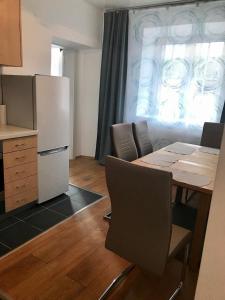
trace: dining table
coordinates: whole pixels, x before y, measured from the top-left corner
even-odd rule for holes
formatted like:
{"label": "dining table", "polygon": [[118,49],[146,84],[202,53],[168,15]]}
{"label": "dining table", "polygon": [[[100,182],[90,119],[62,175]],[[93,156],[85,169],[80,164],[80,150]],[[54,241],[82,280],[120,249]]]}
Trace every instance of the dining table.
{"label": "dining table", "polygon": [[219,149],[209,148],[191,144],[177,142],[153,152],[132,162],[134,164],[151,168],[164,170],[172,173],[172,182],[174,186],[184,188],[189,191],[193,191],[197,194],[198,192],[198,201],[195,225],[192,234],[192,240],[189,259],[189,266],[192,271],[196,271],[199,269],[207,224],[214,184],[218,161],[219,153]]}

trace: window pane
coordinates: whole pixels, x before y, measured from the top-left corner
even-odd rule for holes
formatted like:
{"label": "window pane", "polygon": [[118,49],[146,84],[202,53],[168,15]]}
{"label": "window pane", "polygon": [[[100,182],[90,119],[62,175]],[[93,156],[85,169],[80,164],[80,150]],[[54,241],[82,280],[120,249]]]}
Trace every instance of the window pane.
{"label": "window pane", "polygon": [[62,48],[56,45],[52,45],[51,50],[51,75],[54,76],[62,76],[63,70],[63,52]]}

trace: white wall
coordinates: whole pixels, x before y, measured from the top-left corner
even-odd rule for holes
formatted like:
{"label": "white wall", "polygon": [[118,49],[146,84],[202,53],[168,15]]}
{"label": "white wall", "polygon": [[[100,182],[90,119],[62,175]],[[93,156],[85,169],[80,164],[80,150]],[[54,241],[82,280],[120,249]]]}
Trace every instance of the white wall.
{"label": "white wall", "polygon": [[75,43],[93,48],[99,47],[101,38],[102,14],[102,10],[98,9],[90,4],[83,0],[23,0],[23,4],[25,8],[33,13],[40,19],[44,25],[51,29],[55,38],[61,38],[66,41]]}
{"label": "white wall", "polygon": [[64,52],[63,73],[63,75],[69,78],[70,78],[70,159],[73,159],[75,155],[74,144],[75,146],[75,134],[74,129],[77,124],[76,125],[75,118],[75,101],[77,101],[77,93],[76,95],[77,87],[77,71],[78,73],[77,66],[77,51],[76,51],[72,49],[65,49]]}
{"label": "white wall", "polygon": [[225,133],[224,133],[217,170],[213,194],[211,204],[203,252],[195,299],[196,300],[225,300],[225,228],[225,155]]}
{"label": "white wall", "polygon": [[97,132],[98,112],[99,90],[100,73],[101,55],[101,50],[87,50],[85,51],[80,51],[78,54],[78,82],[79,88],[77,96],[76,109],[75,117],[77,126],[76,127],[76,145],[75,152],[77,156],[81,155],[88,156],[94,156],[95,152]]}

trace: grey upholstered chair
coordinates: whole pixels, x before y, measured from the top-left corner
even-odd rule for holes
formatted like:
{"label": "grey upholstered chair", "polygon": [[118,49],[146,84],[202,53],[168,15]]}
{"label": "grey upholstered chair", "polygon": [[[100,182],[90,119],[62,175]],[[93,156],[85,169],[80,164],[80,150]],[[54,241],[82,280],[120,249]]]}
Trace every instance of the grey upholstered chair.
{"label": "grey upholstered chair", "polygon": [[223,135],[224,127],[224,123],[219,123],[205,122],[204,125],[201,140],[201,146],[209,147],[214,148],[220,149]]}
{"label": "grey upholstered chair", "polygon": [[139,157],[142,157],[148,154],[153,152],[153,147],[150,139],[148,126],[147,121],[143,121],[136,123],[132,123],[134,138],[136,145]]}
{"label": "grey upholstered chair", "polygon": [[[220,149],[223,135],[224,127],[224,123],[205,122],[203,128],[200,145],[206,147],[208,147]],[[197,192],[190,191],[186,190],[186,202],[190,207],[197,208],[198,206],[198,200],[199,196]],[[182,191],[180,188],[178,191],[177,197],[178,201],[182,196]]]}
{"label": "grey upholstered chair", "polygon": [[[172,173],[160,170],[152,169],[140,166],[112,157],[107,157],[106,162],[106,178],[112,206],[112,217],[106,239],[106,248],[110,250],[146,271],[154,275],[163,276],[168,260],[182,250],[188,248],[191,238],[191,231],[171,223],[173,218],[171,199],[172,181]],[[101,300],[106,299],[114,286],[116,285],[117,279],[122,280],[120,274],[100,298]],[[173,298],[181,288],[184,277],[184,268],[183,270],[180,284],[172,296]],[[134,267],[131,266],[121,274],[126,275]]]}
{"label": "grey upholstered chair", "polygon": [[[118,123],[120,124],[116,124],[112,125],[110,130],[111,136],[111,140],[113,148],[114,155],[118,158],[128,161],[132,161],[138,158],[138,155],[136,145],[134,139],[132,127],[132,124],[128,123]],[[109,220],[111,219],[111,210],[109,210],[104,214],[104,219]]]}
{"label": "grey upholstered chair", "polygon": [[136,145],[134,140],[132,128],[132,124],[126,123],[120,123],[122,124],[118,124],[112,125],[111,129],[111,133],[113,148],[114,148],[115,156],[121,159],[128,161],[132,161],[138,158],[138,155]]}
{"label": "grey upholstered chair", "polygon": [[[205,122],[203,128],[202,136],[200,145],[202,146],[220,149],[223,135],[224,127],[224,123]],[[196,192],[191,191],[189,196],[189,192],[187,195],[186,200],[187,205],[194,208],[198,208],[200,195]]]}

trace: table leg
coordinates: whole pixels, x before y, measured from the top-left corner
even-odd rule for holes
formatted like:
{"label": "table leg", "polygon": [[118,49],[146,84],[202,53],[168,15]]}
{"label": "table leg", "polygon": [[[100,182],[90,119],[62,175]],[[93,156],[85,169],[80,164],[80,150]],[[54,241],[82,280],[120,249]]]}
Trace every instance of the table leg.
{"label": "table leg", "polygon": [[202,192],[199,198],[199,205],[197,215],[195,228],[193,233],[192,244],[190,254],[190,258],[189,262],[190,268],[193,271],[197,271],[199,267],[201,259],[204,242],[205,235],[208,218],[212,195],[208,194],[204,194]]}

